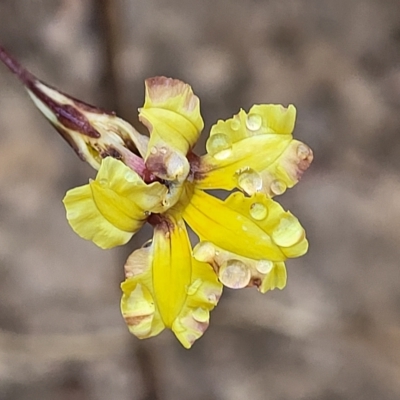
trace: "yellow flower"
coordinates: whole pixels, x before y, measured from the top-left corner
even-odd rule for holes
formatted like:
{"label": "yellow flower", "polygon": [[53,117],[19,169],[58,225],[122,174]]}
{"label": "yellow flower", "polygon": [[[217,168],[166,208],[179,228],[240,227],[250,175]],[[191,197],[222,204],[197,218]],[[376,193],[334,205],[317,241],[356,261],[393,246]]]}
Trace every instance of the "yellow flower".
{"label": "yellow flower", "polygon": [[[64,199],[68,221],[77,234],[105,249],[124,244],[148,221],[154,228],[153,241],[130,254],[125,266],[126,279],[122,284],[121,311],[130,331],[140,339],[157,335],[165,328],[171,329],[184,347],[189,348],[204,333],[209,323],[210,312],[217,304],[224,286],[234,289],[254,286],[262,293],[275,288],[282,289],[286,283],[285,259],[304,255],[309,247],[304,230],[295,216],[285,210],[272,198],[296,184],[312,160],[312,151],[306,145],[292,138],[296,112],[293,104],[286,108],[279,105],[254,105],[247,114],[243,109],[232,118],[218,123],[212,127],[207,144],[207,154],[199,158],[192,150],[203,128],[199,101],[188,84],[170,78],[158,77],[146,80],[146,102],[139,112],[139,117],[149,130],[149,137],[140,134],[126,122],[115,116],[59,92],[36,79],[0,48],[0,57],[23,82],[36,105],[73,148],[81,158],[98,170],[96,178],[85,185],[68,191]],[[208,189],[235,190],[224,201],[206,193]],[[187,231],[187,224],[199,238],[193,249]]]}
{"label": "yellow flower", "polygon": [[[209,313],[217,303],[222,291],[222,284],[233,289],[254,286],[263,293],[274,288],[282,289],[286,283],[285,259],[303,255],[309,246],[304,231],[296,217],[282,208],[272,197],[293,186],[312,160],[312,152],[308,147],[292,138],[295,116],[295,106],[261,105],[253,106],[248,115],[242,110],[230,120],[218,122],[212,129],[207,145],[208,154],[199,158],[191,152],[203,126],[198,99],[187,84],[177,80],[160,77],[146,80],[146,101],[139,115],[150,131],[150,137],[144,157],[147,175],[156,177],[154,182],[146,181],[144,170],[141,177],[122,162],[109,157],[104,159],[95,181],[84,187],[70,190],[64,200],[69,222],[78,234],[105,248],[125,243],[147,220],[154,228],[154,236],[151,245],[134,251],[125,265],[126,279],[122,286],[123,294],[121,309],[130,331],[140,339],[156,335],[165,328],[170,328],[185,347],[190,347],[202,334],[209,324]],[[241,189],[224,200],[216,199],[202,189],[228,189]],[[199,242],[192,251],[184,222],[199,236]]]}

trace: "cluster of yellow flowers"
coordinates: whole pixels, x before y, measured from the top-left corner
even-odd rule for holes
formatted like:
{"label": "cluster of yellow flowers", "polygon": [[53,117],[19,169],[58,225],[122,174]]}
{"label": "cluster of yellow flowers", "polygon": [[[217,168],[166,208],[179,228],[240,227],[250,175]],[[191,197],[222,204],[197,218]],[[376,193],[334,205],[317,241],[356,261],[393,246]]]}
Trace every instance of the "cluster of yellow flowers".
{"label": "cluster of yellow flowers", "polygon": [[[212,128],[206,145],[207,153],[199,158],[192,150],[203,128],[199,99],[194,95],[190,86],[176,79],[157,77],[146,80],[146,94],[144,106],[139,110],[139,118],[149,130],[150,136],[140,135],[131,125],[117,117],[63,94],[41,82],[26,71],[22,74],[14,70],[23,81],[36,105],[81,157],[98,170],[96,178],[86,185],[69,190],[64,199],[68,221],[77,234],[104,249],[125,244],[147,221],[154,229],[153,239],[130,255],[125,266],[126,279],[122,284],[121,311],[130,331],[139,338],[147,338],[158,334],[165,328],[171,329],[184,347],[189,348],[207,330],[211,310],[217,305],[224,286],[235,289],[254,286],[262,293],[275,288],[282,289],[286,283],[285,259],[305,255],[308,245],[304,230],[297,219],[272,198],[295,185],[312,160],[311,148],[292,138],[296,114],[295,106],[267,105],[254,105],[247,114],[244,110],[226,121],[219,120]],[[209,189],[235,190],[224,201],[207,193]],[[198,243],[192,248],[188,235],[186,225],[198,236]]]}

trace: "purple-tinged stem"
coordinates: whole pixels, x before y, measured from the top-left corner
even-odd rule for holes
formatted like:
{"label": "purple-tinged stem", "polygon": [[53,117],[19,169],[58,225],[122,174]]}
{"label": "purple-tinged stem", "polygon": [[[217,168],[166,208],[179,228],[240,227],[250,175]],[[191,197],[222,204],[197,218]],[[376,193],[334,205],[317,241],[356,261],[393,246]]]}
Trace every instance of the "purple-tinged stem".
{"label": "purple-tinged stem", "polygon": [[30,89],[38,79],[19,63],[4,47],[0,45],[0,61],[9,68],[10,71],[15,74],[22,83]]}

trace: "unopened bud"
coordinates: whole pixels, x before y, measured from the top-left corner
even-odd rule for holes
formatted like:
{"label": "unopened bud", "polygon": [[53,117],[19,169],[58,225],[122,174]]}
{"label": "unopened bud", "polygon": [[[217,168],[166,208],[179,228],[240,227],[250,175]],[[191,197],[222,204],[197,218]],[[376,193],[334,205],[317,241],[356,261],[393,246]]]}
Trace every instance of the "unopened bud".
{"label": "unopened bud", "polygon": [[55,89],[42,82],[25,69],[0,46],[0,59],[20,80],[24,85],[36,106],[73,149],[81,159],[88,162],[93,168],[98,169],[103,158],[110,156],[121,160],[141,175],[145,174],[145,166],[141,157],[137,156],[138,151],[142,157],[146,154],[149,139],[135,130],[130,124],[118,117],[113,112],[109,112],[87,104]]}

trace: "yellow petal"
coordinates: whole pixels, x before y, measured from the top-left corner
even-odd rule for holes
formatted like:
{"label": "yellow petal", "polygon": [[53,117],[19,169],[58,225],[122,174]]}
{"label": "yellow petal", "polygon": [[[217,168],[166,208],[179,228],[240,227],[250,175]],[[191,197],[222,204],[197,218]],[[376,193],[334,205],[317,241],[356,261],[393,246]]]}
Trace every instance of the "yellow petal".
{"label": "yellow petal", "polygon": [[274,288],[282,289],[286,286],[287,276],[285,265],[282,261],[279,263],[275,263],[273,269],[266,277],[262,282],[262,283],[259,289],[261,293],[265,293],[266,291],[276,289]]}
{"label": "yellow petal", "polygon": [[96,207],[102,216],[115,227],[123,231],[130,232],[135,232],[142,226],[143,222],[146,218],[146,214],[132,201],[107,187],[105,187],[97,181],[91,181],[89,184],[92,194],[92,198]]}
{"label": "yellow petal", "polygon": [[108,157],[102,161],[102,168],[97,172],[96,181],[121,196],[136,204],[142,210],[152,212],[162,212],[165,208],[165,200],[170,197],[170,190],[165,186],[158,182],[154,182],[150,184],[146,184],[137,173],[123,163],[111,157]]}
{"label": "yellow petal", "polygon": [[189,348],[203,334],[209,323],[209,313],[217,303],[222,291],[222,286],[218,281],[217,277],[210,265],[197,261],[192,257],[190,244],[185,226],[182,220],[169,215],[160,219],[160,223],[155,228],[153,241],[150,247],[135,251],[128,259],[125,269],[127,279],[122,285],[123,294],[121,306],[122,312],[131,332],[140,338],[150,337],[156,335],[165,327],[171,329],[184,347]]}
{"label": "yellow petal", "polygon": [[286,257],[291,258],[299,257],[305,254],[308,249],[308,242],[306,238],[305,231],[296,217],[288,211],[285,211],[279,203],[261,193],[256,194],[251,197],[245,197],[241,192],[237,192],[230,195],[225,202],[227,207],[234,209],[244,217],[250,219],[267,234],[269,235],[274,243]]}
{"label": "yellow petal", "polygon": [[193,250],[193,254],[194,258],[200,261],[209,263],[213,266],[214,270],[218,272],[220,282],[231,289],[237,289],[254,286],[262,293],[276,288],[283,289],[286,284],[286,270],[284,262],[276,262],[266,259],[256,260],[241,256],[225,250],[220,247],[216,246],[213,243],[204,241],[197,244]]}
{"label": "yellow petal", "polygon": [[283,261],[288,257],[297,257],[304,254],[307,250],[307,243],[304,230],[297,219],[290,212],[285,212],[279,204],[261,193],[247,199],[242,193],[236,192],[223,202],[195,188],[192,194],[186,194],[190,200],[183,211],[183,217],[189,225],[202,241],[208,241],[225,250],[241,256],[257,260],[267,259],[273,261]]}
{"label": "yellow petal", "polygon": [[146,80],[146,97],[144,106],[140,110],[139,118],[146,125],[150,132],[150,138],[146,158],[146,165],[155,175],[163,179],[184,181],[189,172],[189,164],[185,156],[190,149],[194,146],[203,128],[203,122],[200,112],[199,99],[194,95],[190,86],[178,80],[162,77],[157,77]]}
{"label": "yellow petal", "polygon": [[89,185],[85,185],[68,191],[63,201],[66,209],[67,218],[73,230],[84,239],[93,241],[96,245],[104,249],[113,247],[124,244],[129,241],[134,233],[121,230],[116,227],[105,218],[100,212],[93,199],[91,189]]}
{"label": "yellow petal", "polygon": [[191,257],[192,276],[190,285],[186,289],[187,298],[178,317],[174,321],[172,325],[172,329],[178,339],[185,348],[190,348],[195,341],[202,336],[209,325],[209,316],[210,312],[217,304],[222,293],[222,286],[217,277],[214,271],[209,264],[200,262]]}
{"label": "yellow petal", "polygon": [[[181,137],[181,141],[174,137],[170,138],[168,133],[162,132],[161,135],[166,141],[171,140],[171,144],[175,141],[178,148],[180,143],[186,142],[186,145],[182,145],[181,151],[189,145],[191,147],[195,144],[204,125],[200,112],[200,105],[198,97],[194,95],[191,86],[179,80],[163,77],[156,77],[145,80],[146,90],[146,95],[144,107],[140,111],[140,116],[153,125],[161,124],[165,126],[171,125],[172,128],[177,130],[177,135]],[[177,129],[181,127],[182,131]]]}
{"label": "yellow petal", "polygon": [[281,194],[288,188],[294,186],[311,163],[313,157],[311,149],[303,143],[293,140],[292,133],[295,121],[296,109],[292,104],[287,109],[279,105],[254,105],[247,114],[242,110],[234,117],[226,121],[220,121],[212,127],[207,144],[207,154],[201,158],[199,170],[196,177],[198,187],[204,189],[223,189],[230,190],[236,187],[250,195],[260,192],[273,196]]}
{"label": "yellow petal", "polygon": [[120,285],[123,292],[121,303],[121,311],[130,332],[140,339],[148,338],[158,334],[166,327],[160,315],[154,295],[152,276],[153,254],[153,246],[142,248],[135,251],[130,255],[126,263],[125,268],[126,280]]}
{"label": "yellow petal", "polygon": [[109,248],[126,243],[132,236],[144,223],[149,213],[160,208],[168,189],[157,182],[147,186],[135,172],[121,162],[108,156],[102,163],[95,181],[92,181],[87,185],[68,191],[63,201],[67,211],[67,218],[71,226],[77,234],[86,239],[91,240],[101,248]]}
{"label": "yellow petal", "polygon": [[270,235],[258,222],[244,213],[241,207],[234,203],[232,208],[227,201],[222,201],[199,190],[195,189],[188,205],[184,208],[183,217],[188,224],[199,237],[202,240],[209,241],[222,248],[230,252],[246,257],[256,259],[262,259],[266,258],[276,261],[284,261],[286,257],[277,244],[275,244]]}
{"label": "yellow petal", "polygon": [[191,250],[188,241],[186,229],[182,221],[179,224],[169,221],[157,228],[154,233],[153,268],[153,278],[154,292],[161,315],[166,326],[171,327],[173,322],[177,317],[186,299],[186,287],[190,286],[191,276]]}

